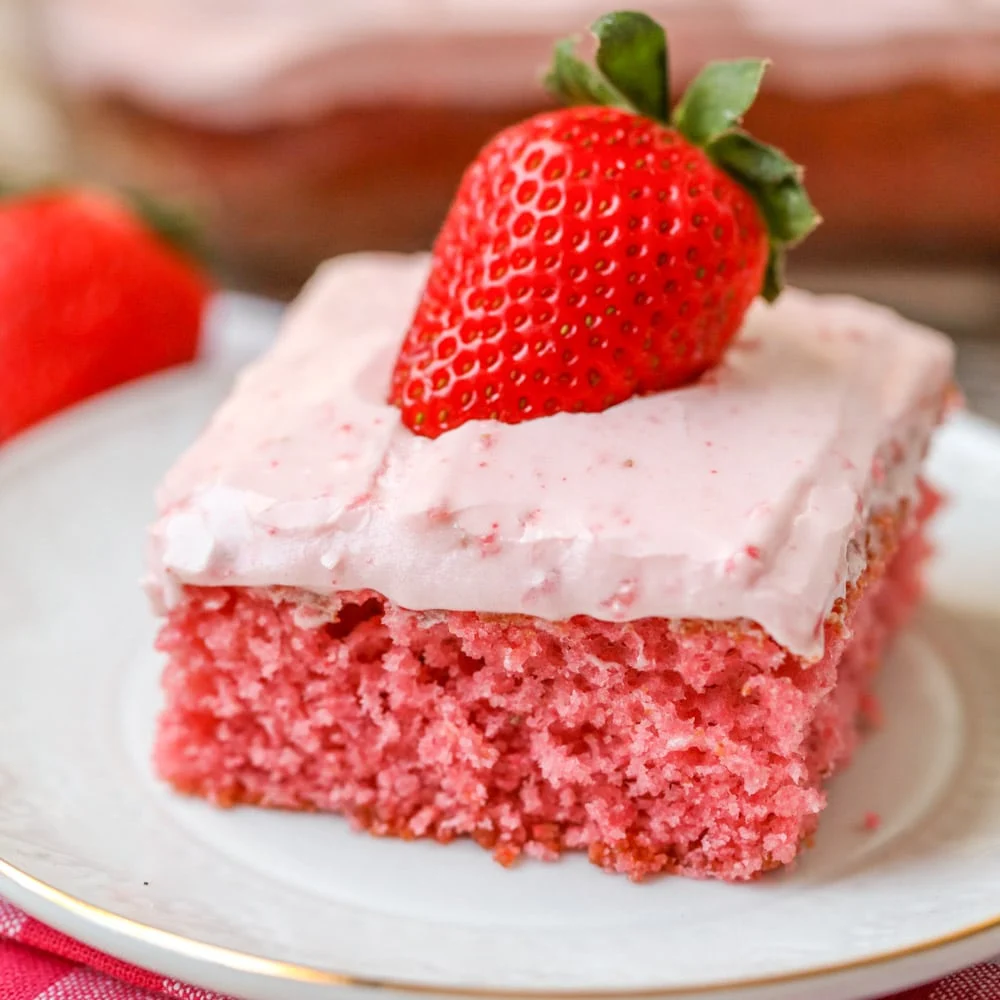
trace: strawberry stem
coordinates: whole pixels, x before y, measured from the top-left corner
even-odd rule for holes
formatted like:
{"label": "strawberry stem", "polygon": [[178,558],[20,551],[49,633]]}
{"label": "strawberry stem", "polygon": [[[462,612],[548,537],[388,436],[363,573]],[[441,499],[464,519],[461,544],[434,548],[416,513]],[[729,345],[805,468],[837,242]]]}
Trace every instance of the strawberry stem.
{"label": "strawberry stem", "polygon": [[202,231],[193,216],[186,211],[173,205],[168,205],[137,189],[127,189],[120,193],[132,210],[156,236],[175,250],[201,264],[206,263],[208,256]]}

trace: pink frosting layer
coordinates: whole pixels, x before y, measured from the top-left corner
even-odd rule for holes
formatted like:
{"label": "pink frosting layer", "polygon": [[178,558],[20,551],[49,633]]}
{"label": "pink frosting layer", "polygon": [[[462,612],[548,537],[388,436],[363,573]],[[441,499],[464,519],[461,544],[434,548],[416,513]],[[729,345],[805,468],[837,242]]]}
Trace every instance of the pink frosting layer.
{"label": "pink frosting layer", "polygon": [[693,386],[631,400],[598,414],[564,414],[516,425],[475,421],[433,440],[412,435],[384,399],[393,360],[426,275],[425,256],[357,255],[325,264],[288,316],[283,334],[268,356],[248,369],[203,436],[171,471],[160,493],[161,515],[153,530],[153,585],[159,599],[170,605],[182,584],[302,587],[318,593],[371,588],[406,608],[530,614],[556,620],[583,614],[610,621],[652,616],[755,620],[791,651],[811,657],[823,650],[819,624],[860,567],[867,514],[914,492],[917,470],[951,381],[953,350],[948,338],[860,300],[787,291],[775,307],[756,305],[723,364]]}
{"label": "pink frosting layer", "polygon": [[[538,98],[540,69],[548,62],[553,38],[578,31],[610,6],[605,0],[260,0],[250,3],[212,0],[48,0],[40,6],[52,63],[70,86],[91,90],[121,92],[174,114],[233,129],[306,116],[340,105],[387,101],[500,103]],[[775,60],[769,83],[820,92],[853,91],[916,79],[943,79],[994,85],[1000,82],[1000,0],[692,0],[655,0],[642,6],[670,27],[674,76],[686,79],[709,58],[767,54]]]}

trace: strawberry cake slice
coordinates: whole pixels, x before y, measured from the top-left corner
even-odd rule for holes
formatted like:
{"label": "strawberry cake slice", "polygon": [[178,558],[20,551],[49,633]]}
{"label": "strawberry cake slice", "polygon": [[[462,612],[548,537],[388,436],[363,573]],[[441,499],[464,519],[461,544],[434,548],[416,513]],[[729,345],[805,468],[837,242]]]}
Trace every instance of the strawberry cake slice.
{"label": "strawberry cake slice", "polygon": [[854,750],[878,660],[920,596],[924,522],[937,503],[918,470],[951,393],[953,350],[947,338],[859,300],[780,291],[781,251],[816,224],[796,165],[738,128],[764,68],[758,60],[711,64],[670,113],[662,30],[643,16],[621,13],[599,21],[596,68],[559,46],[551,84],[578,107],[537,116],[499,135],[468,170],[432,256],[357,255],[324,265],[290,313],[276,346],[245,373],[204,434],[166,478],[152,535],[150,591],[164,617],[165,699],[155,750],[158,772],[178,789],[219,803],[338,812],[378,836],[472,838],[504,862],[583,849],[597,865],[638,879],[661,871],[741,881],[793,860],[824,806],[823,782]]}

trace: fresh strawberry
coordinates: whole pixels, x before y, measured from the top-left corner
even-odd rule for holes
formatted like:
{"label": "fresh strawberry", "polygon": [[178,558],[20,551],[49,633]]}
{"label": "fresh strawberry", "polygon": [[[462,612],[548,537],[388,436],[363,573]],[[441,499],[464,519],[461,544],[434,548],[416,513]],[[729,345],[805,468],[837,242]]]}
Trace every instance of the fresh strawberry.
{"label": "fresh strawberry", "polygon": [[757,293],[772,300],[779,292],[783,250],[811,231],[818,219],[801,184],[802,170],[777,150],[756,141],[737,126],[757,94],[766,63],[753,59],[708,64],[670,115],[664,30],[645,15],[620,12],[600,19],[593,28],[598,40],[596,70],[574,57],[572,40],[558,44],[549,86],[576,107],[537,115],[496,135],[467,170],[434,248],[430,276],[395,367],[389,396],[411,429],[430,438],[472,419],[493,418],[510,424],[563,411],[599,411],[638,394],[660,391],[688,382],[718,362]]}
{"label": "fresh strawberry", "polygon": [[210,286],[195,265],[154,234],[128,207],[110,196],[88,191],[52,191],[32,193],[0,202],[0,442],[58,410],[122,382],[193,358],[196,351],[202,314]]}

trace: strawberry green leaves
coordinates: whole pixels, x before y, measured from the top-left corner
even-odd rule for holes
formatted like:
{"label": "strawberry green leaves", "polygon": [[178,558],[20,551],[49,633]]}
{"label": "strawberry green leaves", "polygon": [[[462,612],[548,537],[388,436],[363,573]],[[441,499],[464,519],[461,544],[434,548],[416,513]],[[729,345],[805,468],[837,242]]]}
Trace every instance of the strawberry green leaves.
{"label": "strawberry green leaves", "polygon": [[713,138],[707,146],[715,162],[725,165],[728,172],[743,178],[749,178],[760,183],[777,183],[792,178],[801,180],[803,170],[779,150],[760,142],[744,131],[732,129]]}
{"label": "strawberry green leaves", "polygon": [[198,263],[209,264],[209,255],[202,230],[189,212],[173,205],[167,205],[136,189],[131,189],[123,193],[134,212],[157,237],[183,255]]}
{"label": "strawberry green leaves", "polygon": [[568,105],[600,105],[618,108],[666,123],[668,110],[667,57],[666,36],[661,26],[645,14],[623,11],[605,15],[593,24],[592,31],[597,38],[596,67],[591,66],[575,55],[576,39],[564,39],[556,44],[552,66],[545,80],[546,88]]}
{"label": "strawberry green leaves", "polygon": [[693,144],[702,146],[728,129],[738,124],[756,99],[768,62],[761,59],[741,59],[732,61],[713,62],[704,67],[691,84],[674,110],[670,122]]}
{"label": "strawberry green leaves", "polygon": [[574,52],[576,45],[574,39],[564,39],[555,45],[552,65],[544,81],[547,89],[567,105],[596,105],[619,108],[637,114],[637,108],[597,70],[578,58]]}
{"label": "strawberry green leaves", "polygon": [[779,150],[760,142],[742,130],[734,129],[724,133],[707,145],[706,149],[714,162],[750,190],[754,195],[774,239],[790,244],[801,241],[821,220],[812,205],[803,184],[803,169]]}
{"label": "strawberry green leaves", "polygon": [[770,302],[780,293],[785,251],[806,237],[821,221],[804,187],[802,169],[779,150],[758,141],[739,126],[758,95],[769,61],[756,58],[709,62],[697,75],[671,113],[669,109],[668,48],[664,30],[646,14],[621,10],[601,17],[591,26],[598,43],[594,67],[575,55],[576,39],[566,39],[556,45],[554,63],[545,83],[566,104],[604,105],[647,117],[675,129],[691,144],[704,149],[712,161],[751,194],[768,229],[770,245],[769,264],[762,294]]}
{"label": "strawberry green leaves", "polygon": [[762,294],[767,301],[772,301],[781,293],[785,250],[805,238],[820,221],[804,187],[802,168],[776,148],[760,142],[739,127],[743,117],[756,99],[768,62],[761,59],[741,59],[709,63],[697,76],[679,102],[671,117],[671,124],[693,144],[702,147],[716,164],[750,192],[767,226],[770,245],[769,259]]}
{"label": "strawberry green leaves", "polygon": [[613,12],[600,18],[591,28],[599,43],[596,55],[597,66],[608,80],[628,99],[639,113],[658,121],[667,122],[669,104],[666,36],[662,27],[646,14],[633,12]]}
{"label": "strawberry green leaves", "polygon": [[715,163],[746,188],[753,197],[766,223],[770,239],[770,256],[762,294],[767,301],[773,301],[781,292],[785,250],[805,238],[821,221],[807,194],[803,181],[803,169],[778,149],[760,142],[744,131],[734,128],[719,134],[706,145],[706,151]]}

